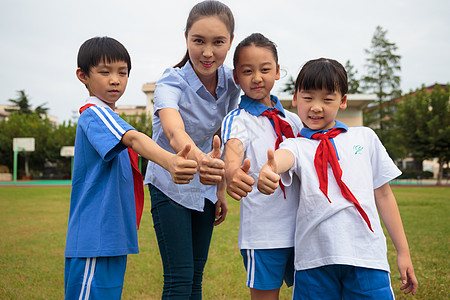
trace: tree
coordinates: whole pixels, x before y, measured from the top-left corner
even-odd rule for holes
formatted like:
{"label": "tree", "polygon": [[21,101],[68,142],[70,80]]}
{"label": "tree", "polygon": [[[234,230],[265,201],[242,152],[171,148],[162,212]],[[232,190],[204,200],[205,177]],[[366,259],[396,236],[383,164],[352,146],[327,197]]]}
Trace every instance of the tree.
{"label": "tree", "polygon": [[50,122],[48,119],[40,119],[37,114],[31,114],[27,115],[14,112],[8,118],[0,121],[0,165],[6,165],[11,171],[13,167],[13,138],[20,137],[35,137],[35,151],[30,153],[24,152],[19,152],[19,176],[24,168],[24,162],[23,157],[28,157],[31,173],[34,175],[43,173],[45,169],[45,165],[51,162],[59,166],[57,173],[64,174],[67,178],[70,174],[70,162],[60,156],[60,151],[61,147],[74,145],[75,138],[76,126],[69,121],[69,124],[64,123],[55,127]]}
{"label": "tree", "polygon": [[438,180],[437,184],[440,185],[442,180],[444,163],[445,164],[450,162],[450,107],[449,103],[450,99],[450,85],[447,85],[443,90],[441,86],[436,85],[429,97],[429,118],[428,125],[429,131],[428,140],[430,147],[427,158],[433,158],[437,157],[439,165]]}
{"label": "tree", "polygon": [[43,117],[41,116],[46,116],[49,109],[45,107],[46,103],[40,105],[36,107],[34,111],[33,112],[32,107],[29,100],[28,95],[26,95],[25,90],[20,90],[16,93],[19,95],[17,99],[9,99],[8,101],[12,102],[14,105],[18,107],[18,109],[16,108],[6,109],[4,110],[11,113],[14,112],[18,112],[19,114],[23,114],[28,115],[34,113],[35,113],[41,118]]}
{"label": "tree", "polygon": [[9,99],[8,101],[12,102],[14,105],[18,107],[18,111],[17,109],[5,109],[5,111],[10,112],[12,112],[11,113],[16,111],[20,114],[31,114],[32,112],[31,106],[29,102],[28,96],[26,95],[24,90],[20,90],[16,93],[19,95],[17,99]]}
{"label": "tree", "polygon": [[395,53],[398,48],[395,44],[388,41],[386,35],[388,30],[383,30],[382,26],[377,26],[376,30],[372,38],[370,49],[364,49],[367,55],[366,62],[367,75],[363,76],[362,80],[365,90],[375,93],[378,98],[378,109],[371,111],[377,115],[371,118],[377,120],[378,125],[377,133],[382,141],[384,138],[384,130],[389,129],[389,125],[390,106],[388,100],[401,96],[400,83],[400,76],[396,74],[401,70],[400,62],[401,56]]}
{"label": "tree", "polygon": [[[144,113],[137,114],[133,115],[126,115],[125,113],[121,113],[120,116],[122,118],[132,126],[138,131],[143,133],[151,137],[153,132],[152,129],[152,119],[150,114],[144,112]],[[140,170],[143,176],[145,176],[146,169],[147,163],[148,165],[148,160],[142,157],[141,158],[141,168]]]}
{"label": "tree", "polygon": [[359,80],[355,77],[358,72],[350,62],[350,60],[347,60],[345,64],[345,68],[347,73],[348,81],[348,94],[356,94],[361,93],[360,89],[360,85]]}
{"label": "tree", "polygon": [[43,103],[45,104],[42,104],[36,107],[34,111],[35,111],[35,112],[41,119],[47,115],[49,108],[45,107],[44,106],[48,103]]}
{"label": "tree", "polygon": [[[350,62],[350,60],[347,60],[345,65],[346,73],[347,71],[349,89],[348,92],[350,94],[354,94],[361,93],[359,80],[355,77],[358,72]],[[281,89],[281,92],[289,93],[293,94],[295,91],[295,82],[294,78],[290,75],[284,86],[285,87]]]}
{"label": "tree", "polygon": [[282,92],[294,94],[295,90],[295,82],[294,78],[290,75],[286,83],[285,82],[285,87],[281,90]]}
{"label": "tree", "polygon": [[[16,112],[12,112],[7,121],[3,119],[0,123],[0,157],[1,155],[0,164],[6,165],[12,170],[13,160],[13,138],[22,137],[35,137],[35,152],[20,152],[18,157],[27,157],[30,163],[29,165],[31,170],[39,170],[43,166],[48,154],[46,146],[48,140],[52,138],[51,136],[52,126],[48,119],[42,120],[35,114],[28,114]],[[23,171],[23,159],[19,159],[19,169]]]}
{"label": "tree", "polygon": [[132,126],[138,131],[143,133],[151,137],[152,135],[152,120],[151,116],[147,113],[143,112],[145,113],[141,113],[133,115],[126,115],[125,113],[121,113],[120,116],[122,118],[128,123]]}
{"label": "tree", "polygon": [[395,122],[397,126],[397,133],[403,145],[407,148],[417,163],[420,172],[422,169],[422,161],[425,159],[431,159],[438,158],[439,168],[437,185],[441,184],[444,164],[450,162],[450,107],[449,103],[450,97],[450,85],[443,87],[437,84],[432,91],[428,91],[423,87],[415,92],[405,96],[403,102],[399,103]]}
{"label": "tree", "polygon": [[47,117],[43,118],[49,109],[44,107],[45,103],[39,106],[33,111],[29,102],[29,99],[24,90],[18,91],[18,98],[8,100],[18,107],[17,108],[8,110],[10,113],[9,117],[0,121],[0,165],[6,165],[11,171],[13,167],[13,138],[20,137],[35,137],[35,152],[19,152],[19,176],[23,169],[24,157],[28,160],[32,175],[42,174],[49,163],[55,164],[59,166],[56,171],[61,175],[63,172],[67,178],[70,174],[70,161],[65,160],[60,157],[60,150],[62,146],[69,146],[74,145],[76,126],[70,122],[68,124],[64,123],[55,127]]}

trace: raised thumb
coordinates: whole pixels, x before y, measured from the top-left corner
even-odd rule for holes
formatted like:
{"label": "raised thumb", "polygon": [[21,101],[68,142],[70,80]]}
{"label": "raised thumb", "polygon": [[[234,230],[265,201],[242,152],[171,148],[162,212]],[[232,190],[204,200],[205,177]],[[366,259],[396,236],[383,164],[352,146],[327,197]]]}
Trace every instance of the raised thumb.
{"label": "raised thumb", "polygon": [[186,144],[184,148],[179,152],[178,153],[177,155],[184,158],[185,159],[187,159],[188,154],[191,148],[191,145],[190,144]]}
{"label": "raised thumb", "polygon": [[268,149],[267,154],[267,159],[268,157],[267,163],[272,169],[274,172],[276,169],[276,162],[274,156],[274,151],[272,149]]}
{"label": "raised thumb", "polygon": [[250,160],[247,157],[244,161],[242,166],[241,167],[241,168],[248,176],[249,172],[249,171],[251,164]]}
{"label": "raised thumb", "polygon": [[221,156],[221,152],[220,150],[221,144],[219,136],[215,135],[213,141],[213,146],[212,157],[215,158],[220,158]]}

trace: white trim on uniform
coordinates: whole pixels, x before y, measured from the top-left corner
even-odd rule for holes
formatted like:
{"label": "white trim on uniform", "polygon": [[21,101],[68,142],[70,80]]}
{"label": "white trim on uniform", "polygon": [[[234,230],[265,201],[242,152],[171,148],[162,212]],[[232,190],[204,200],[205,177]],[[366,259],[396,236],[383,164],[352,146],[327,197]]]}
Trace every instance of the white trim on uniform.
{"label": "white trim on uniform", "polygon": [[[121,140],[121,136],[111,125],[105,118],[101,112],[96,108],[98,107],[92,106],[92,109],[99,117],[111,132],[115,135],[118,140]],[[102,111],[104,109],[103,107]]]}
{"label": "white trim on uniform", "polygon": [[224,124],[224,128],[223,132],[222,141],[227,141],[229,138],[231,130],[231,125],[234,117],[240,114],[241,110],[239,107],[231,112],[225,117]]}
{"label": "white trim on uniform", "polygon": [[254,249],[247,249],[247,279],[248,285],[251,289],[252,288],[254,287],[255,273],[255,254]]}
{"label": "white trim on uniform", "polygon": [[108,118],[110,122],[114,125],[121,135],[122,135],[126,132],[125,131],[117,122],[106,109],[107,108],[101,107],[100,108]]}
{"label": "white trim on uniform", "polygon": [[[96,262],[96,258],[92,258],[92,265],[91,262],[91,258],[86,258],[85,270],[83,279],[82,288],[80,293],[79,300],[83,300],[82,299],[88,300],[90,295],[90,291],[95,270]],[[83,297],[83,295],[85,288],[86,285],[86,292],[84,298]],[[89,273],[89,277],[88,279],[88,275]]]}
{"label": "white trim on uniform", "polygon": [[90,262],[90,258],[87,258],[86,261],[85,265],[85,269],[83,279],[82,288],[80,293],[79,300],[83,299],[82,298],[83,292],[84,294],[84,289],[88,273]]}

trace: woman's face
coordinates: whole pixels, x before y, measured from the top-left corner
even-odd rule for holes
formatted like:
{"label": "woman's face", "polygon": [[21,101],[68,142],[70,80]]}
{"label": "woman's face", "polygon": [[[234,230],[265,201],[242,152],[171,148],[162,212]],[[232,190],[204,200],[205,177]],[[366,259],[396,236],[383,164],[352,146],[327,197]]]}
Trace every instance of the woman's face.
{"label": "woman's face", "polygon": [[190,60],[197,75],[202,82],[207,80],[216,76],[217,69],[222,65],[231,46],[232,38],[225,24],[217,17],[205,17],[198,20],[193,24],[186,37],[187,48],[189,53]]}

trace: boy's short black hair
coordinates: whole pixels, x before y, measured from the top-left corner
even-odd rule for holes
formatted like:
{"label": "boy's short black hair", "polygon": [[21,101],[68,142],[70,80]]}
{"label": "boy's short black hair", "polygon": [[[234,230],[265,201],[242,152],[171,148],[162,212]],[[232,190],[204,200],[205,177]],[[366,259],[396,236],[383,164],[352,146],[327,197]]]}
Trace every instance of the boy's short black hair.
{"label": "boy's short black hair", "polygon": [[108,63],[119,61],[126,61],[128,68],[128,77],[131,69],[131,59],[129,54],[125,47],[121,43],[114,39],[109,37],[104,37],[94,37],[85,41],[80,47],[78,54],[77,61],[78,68],[80,68],[85,74],[89,75],[90,68],[96,66],[101,62],[104,61]]}
{"label": "boy's short black hair", "polygon": [[347,94],[348,90],[348,79],[346,69],[337,61],[332,59],[322,58],[308,61],[302,68],[295,82],[295,91],[304,90],[316,90],[325,89],[332,92],[338,91],[343,95]]}

